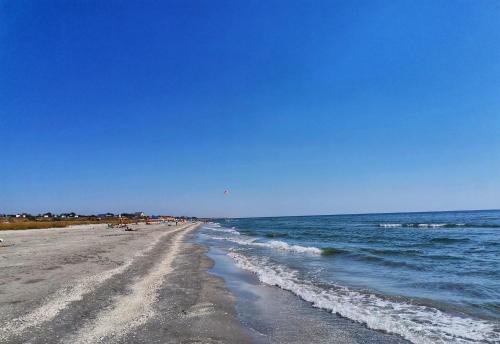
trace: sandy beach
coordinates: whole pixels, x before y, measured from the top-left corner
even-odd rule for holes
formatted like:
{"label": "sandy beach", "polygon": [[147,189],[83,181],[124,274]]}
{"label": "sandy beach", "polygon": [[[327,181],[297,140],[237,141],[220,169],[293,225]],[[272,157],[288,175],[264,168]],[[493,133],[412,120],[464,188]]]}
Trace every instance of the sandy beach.
{"label": "sandy beach", "polygon": [[177,226],[159,225],[133,225],[136,231],[126,232],[121,229],[110,229],[103,225],[83,226],[59,229],[46,229],[15,231],[2,231],[1,237],[4,241],[0,247],[0,324],[0,343],[157,343],[202,342],[241,343],[250,342],[249,334],[236,319],[232,295],[225,289],[223,280],[206,272],[213,264],[205,255],[206,248],[189,242],[200,224],[185,224]]}

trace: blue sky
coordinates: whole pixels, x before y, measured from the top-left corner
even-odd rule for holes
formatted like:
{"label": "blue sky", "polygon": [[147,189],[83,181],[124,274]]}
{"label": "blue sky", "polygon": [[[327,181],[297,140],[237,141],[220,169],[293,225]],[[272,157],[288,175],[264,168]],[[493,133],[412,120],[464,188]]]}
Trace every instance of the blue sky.
{"label": "blue sky", "polygon": [[180,1],[1,1],[0,10],[0,212],[78,211],[82,213],[142,210],[149,213],[168,213],[204,216],[257,216],[465,209],[500,208],[500,2],[491,1]]}

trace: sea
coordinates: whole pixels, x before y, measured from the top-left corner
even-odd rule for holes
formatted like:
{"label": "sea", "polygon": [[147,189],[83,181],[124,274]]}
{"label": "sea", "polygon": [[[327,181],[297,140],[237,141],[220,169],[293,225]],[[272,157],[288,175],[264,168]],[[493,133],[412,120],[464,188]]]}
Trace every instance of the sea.
{"label": "sea", "polygon": [[304,302],[316,312],[344,318],[370,329],[394,335],[412,343],[500,343],[500,211],[496,210],[472,211],[368,214],[218,219],[204,225],[199,234],[201,240],[231,261],[236,268],[254,276],[261,284],[286,291]]}

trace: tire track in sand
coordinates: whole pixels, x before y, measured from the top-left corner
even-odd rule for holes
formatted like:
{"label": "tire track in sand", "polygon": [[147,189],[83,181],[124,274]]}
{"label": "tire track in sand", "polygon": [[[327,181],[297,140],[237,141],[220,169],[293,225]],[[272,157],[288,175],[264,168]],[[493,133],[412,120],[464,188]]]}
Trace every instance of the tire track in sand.
{"label": "tire track in sand", "polygon": [[133,264],[136,258],[144,256],[154,248],[162,238],[168,235],[172,235],[191,227],[184,226],[161,234],[150,244],[144,249],[135,254],[132,258],[120,266],[116,268],[78,280],[72,286],[68,286],[59,290],[44,303],[33,311],[20,317],[11,320],[0,327],[0,342],[12,337],[18,336],[29,328],[38,327],[54,319],[58,314],[72,303],[83,299],[84,295],[90,293],[106,281],[113,277],[123,273]]}
{"label": "tire track in sand", "polygon": [[170,243],[168,250],[147,274],[131,286],[131,293],[126,295],[121,296],[116,299],[112,308],[103,310],[93,322],[86,325],[73,337],[68,342],[79,344],[88,344],[100,342],[104,339],[108,339],[113,342],[116,341],[133,329],[147,322],[154,314],[153,306],[157,299],[159,290],[165,278],[172,270],[172,263],[179,251],[180,243],[186,234],[199,226],[193,225],[182,230],[175,234]]}

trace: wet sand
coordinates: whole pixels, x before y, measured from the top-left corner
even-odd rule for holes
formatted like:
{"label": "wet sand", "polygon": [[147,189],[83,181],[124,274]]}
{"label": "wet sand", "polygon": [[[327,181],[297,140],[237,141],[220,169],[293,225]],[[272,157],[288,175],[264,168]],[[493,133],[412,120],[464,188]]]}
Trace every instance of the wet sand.
{"label": "wet sand", "polygon": [[241,343],[252,342],[249,333],[236,318],[233,297],[227,290],[222,279],[206,273],[213,263],[205,256],[206,248],[190,242],[198,224],[172,226],[162,225],[136,225],[133,232],[126,232],[121,229],[110,229],[100,225],[80,226],[75,228],[3,231],[0,235],[4,240],[0,245],[0,343],[147,343]]}

